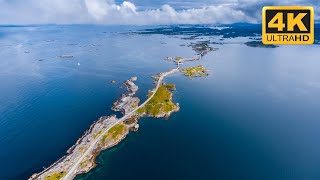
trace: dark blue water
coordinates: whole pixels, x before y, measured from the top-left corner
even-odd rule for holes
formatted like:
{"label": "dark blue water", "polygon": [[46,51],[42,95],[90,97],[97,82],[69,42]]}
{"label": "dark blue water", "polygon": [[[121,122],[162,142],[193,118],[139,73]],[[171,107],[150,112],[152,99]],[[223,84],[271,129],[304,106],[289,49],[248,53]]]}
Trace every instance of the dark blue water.
{"label": "dark blue water", "polygon": [[[169,120],[146,118],[140,120],[141,127],[137,133],[132,133],[118,146],[101,154],[98,158],[98,167],[77,179],[233,179],[320,179],[320,144],[318,140],[320,133],[320,91],[319,46],[283,46],[275,49],[253,48],[237,43],[243,39],[230,40],[236,43],[213,46],[221,49],[208,55],[200,62],[193,62],[184,66],[203,64],[210,70],[210,76],[191,80],[179,74],[168,77],[167,82],[176,83],[177,89],[174,95],[174,100],[180,103],[181,110],[171,116]],[[0,179],[24,179],[63,156],[65,152],[99,116],[111,114],[110,106],[121,94],[123,90],[109,82],[114,79],[120,82],[132,76],[138,76],[139,95],[143,100],[148,89],[152,87],[150,76],[173,67],[171,63],[162,61],[163,57],[180,55],[191,56],[195,53],[188,47],[178,46],[192,41],[158,35],[149,36],[120,34],[115,32],[125,32],[136,27],[80,26],[41,26],[43,27],[1,27],[0,50],[1,63],[0,68],[0,148]],[[56,57],[63,54],[71,54],[75,57],[71,59],[63,59]]]}
{"label": "dark blue water", "polygon": [[138,133],[133,134],[119,146],[109,151],[104,152],[98,159],[100,166],[87,175],[78,179],[207,179],[320,179],[320,154],[319,156],[320,145],[318,140],[320,124],[319,103],[320,95],[318,62],[316,56],[319,48],[311,46],[298,46],[283,47],[276,49],[254,49],[239,45],[226,45],[205,58],[203,63],[211,70],[211,76],[201,79],[188,80],[182,76],[169,78],[169,82],[175,83],[178,90],[175,94],[175,100],[181,104],[181,111],[173,115],[169,120],[145,118],[141,120],[141,128]]}

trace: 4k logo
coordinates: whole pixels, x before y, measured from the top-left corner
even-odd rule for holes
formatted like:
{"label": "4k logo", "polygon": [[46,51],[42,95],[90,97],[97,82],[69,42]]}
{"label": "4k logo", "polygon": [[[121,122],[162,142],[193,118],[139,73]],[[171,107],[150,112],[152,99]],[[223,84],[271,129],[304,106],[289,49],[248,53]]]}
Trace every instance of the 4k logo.
{"label": "4k logo", "polygon": [[262,40],[264,44],[313,44],[314,40],[314,14],[313,7],[305,6],[268,6],[263,8],[262,13]]}

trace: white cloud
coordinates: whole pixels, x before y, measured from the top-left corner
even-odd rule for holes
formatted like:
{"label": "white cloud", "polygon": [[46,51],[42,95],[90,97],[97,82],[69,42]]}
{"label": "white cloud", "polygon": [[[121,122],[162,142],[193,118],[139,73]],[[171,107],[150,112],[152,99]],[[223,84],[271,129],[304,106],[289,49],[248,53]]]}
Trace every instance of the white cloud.
{"label": "white cloud", "polygon": [[[139,10],[134,3],[125,1],[120,4],[116,4],[113,0],[26,0],[20,3],[18,0],[0,0],[0,24],[46,24],[50,23],[65,24],[83,23],[92,24],[136,24],[140,25],[147,24],[205,24],[224,23],[247,22],[256,22],[260,21],[261,7],[266,4],[274,4],[276,0],[233,0],[228,3],[222,3],[214,5],[209,5],[198,8],[190,8],[181,10],[177,10],[168,5],[164,5],[160,8]],[[302,0],[295,0],[298,2]]]}

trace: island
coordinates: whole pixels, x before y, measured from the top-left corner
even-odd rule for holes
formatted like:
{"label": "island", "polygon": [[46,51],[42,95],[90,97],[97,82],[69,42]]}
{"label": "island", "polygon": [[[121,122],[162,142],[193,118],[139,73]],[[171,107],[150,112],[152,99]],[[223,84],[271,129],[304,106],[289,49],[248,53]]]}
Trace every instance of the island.
{"label": "island", "polygon": [[280,46],[274,45],[270,45],[269,43],[269,45],[261,43],[263,42],[261,41],[251,41],[244,43],[244,44],[250,47],[266,48],[276,48]]}
{"label": "island", "polygon": [[[171,91],[175,90],[176,89],[174,85],[175,84],[168,84],[166,85],[161,85],[158,89],[154,94],[154,97],[144,106],[138,109],[137,112],[139,116],[146,116],[153,117],[157,118],[164,117],[168,118],[171,114],[171,113],[179,111],[179,104],[174,104],[172,101],[172,97],[173,95]],[[149,95],[154,93],[151,91],[148,96],[151,96]]]}
{"label": "island", "polygon": [[207,41],[199,41],[195,43],[191,43],[189,46],[190,48],[191,46],[193,50],[199,54],[197,55],[203,56],[212,51],[215,51],[219,49],[217,48],[213,48],[208,45],[211,42]]}
{"label": "island", "polygon": [[207,70],[202,66],[194,66],[196,67],[192,67],[186,68],[181,70],[182,74],[183,72],[185,76],[194,77],[199,77],[208,76],[209,74],[208,75],[208,70]]}

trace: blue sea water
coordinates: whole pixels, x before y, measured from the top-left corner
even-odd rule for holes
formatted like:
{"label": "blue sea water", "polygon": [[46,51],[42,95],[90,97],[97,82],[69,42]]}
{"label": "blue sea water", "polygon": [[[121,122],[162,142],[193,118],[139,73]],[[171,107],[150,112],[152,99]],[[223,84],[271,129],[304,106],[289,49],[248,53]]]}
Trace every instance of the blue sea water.
{"label": "blue sea water", "polygon": [[[174,94],[174,101],[180,104],[180,111],[172,115],[169,120],[148,118],[141,118],[139,131],[131,134],[119,145],[102,153],[97,160],[99,166],[87,174],[76,179],[242,179],[320,179],[320,144],[318,138],[320,134],[320,76],[319,61],[320,49],[319,45],[303,46],[281,46],[277,48],[252,48],[243,44],[245,38],[225,39],[228,43],[221,45],[210,45],[220,49],[206,55],[201,62],[184,63],[184,66],[203,65],[210,70],[210,76],[190,80],[181,74],[176,74],[167,78],[166,82],[176,84],[177,90]],[[133,76],[138,76],[139,97],[145,100],[148,89],[153,88],[150,76],[174,67],[173,63],[162,61],[165,56],[192,56],[196,53],[190,47],[179,45],[198,41],[181,39],[181,36],[143,35],[127,33],[145,27],[111,26],[91,26],[81,25],[60,26],[0,27],[0,155],[0,179],[26,179],[34,173],[40,171],[64,155],[66,151],[98,117],[115,113],[110,110],[113,102],[121,95],[123,89],[118,88],[121,82]],[[65,54],[71,54],[73,58],[59,58]],[[116,80],[118,84],[111,84],[110,80]]]}

